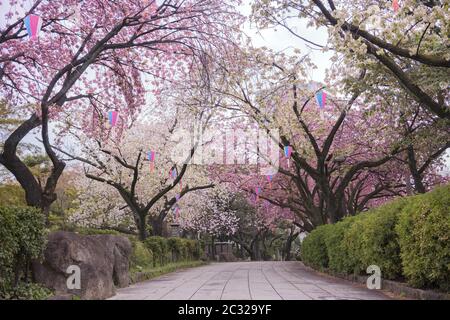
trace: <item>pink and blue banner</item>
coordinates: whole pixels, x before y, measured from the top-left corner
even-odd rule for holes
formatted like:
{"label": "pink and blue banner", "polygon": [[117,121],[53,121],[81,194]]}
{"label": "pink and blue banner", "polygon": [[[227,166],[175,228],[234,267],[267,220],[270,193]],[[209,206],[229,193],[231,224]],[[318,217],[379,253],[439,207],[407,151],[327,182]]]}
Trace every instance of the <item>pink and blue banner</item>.
{"label": "pink and blue banner", "polygon": [[150,171],[153,172],[154,168],[156,153],[155,151],[148,151],[147,154],[147,160],[150,161]]}
{"label": "pink and blue banner", "polygon": [[320,90],[320,91],[316,93],[316,101],[319,107],[319,108],[323,109],[324,108],[326,104],[326,100],[327,96],[326,92],[322,90]]}
{"label": "pink and blue banner", "polygon": [[292,146],[285,146],[284,149],[284,153],[286,158],[289,159],[291,157],[292,151],[293,151]]}
{"label": "pink and blue banner", "polygon": [[115,126],[117,123],[118,116],[118,112],[116,111],[109,111],[108,116],[109,123],[111,126]]}
{"label": "pink and blue banner", "polygon": [[150,162],[154,162],[155,161],[155,157],[156,153],[155,151],[148,151],[147,154],[147,158]]}
{"label": "pink and blue banner", "polygon": [[24,23],[26,27],[27,31],[28,34],[31,39],[34,39],[38,37],[42,26],[42,19],[37,15],[31,14],[24,18]]}
{"label": "pink and blue banner", "polygon": [[287,165],[289,169],[290,166],[290,162],[289,160],[292,154],[293,150],[292,146],[285,146],[284,149],[284,154],[287,159]]}

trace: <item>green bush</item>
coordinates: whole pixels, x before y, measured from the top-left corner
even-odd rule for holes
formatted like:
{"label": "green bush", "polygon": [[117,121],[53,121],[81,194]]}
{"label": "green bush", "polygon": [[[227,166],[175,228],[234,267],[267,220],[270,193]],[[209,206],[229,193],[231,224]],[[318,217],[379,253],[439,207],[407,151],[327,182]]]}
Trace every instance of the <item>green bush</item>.
{"label": "green bush", "polygon": [[324,242],[326,250],[328,263],[328,268],[333,271],[339,273],[349,273],[354,272],[355,266],[355,262],[353,258],[348,252],[348,248],[345,244],[344,240],[346,233],[352,225],[356,219],[361,220],[362,215],[357,217],[350,217],[343,220],[335,224],[332,228],[328,228],[324,235]]}
{"label": "green bush", "polygon": [[19,279],[26,273],[31,260],[40,258],[45,247],[47,233],[45,227],[45,218],[39,209],[28,207],[0,207],[0,282],[6,282],[13,281],[13,278]]}
{"label": "green bush", "polygon": [[153,258],[153,254],[151,250],[142,242],[133,237],[129,237],[132,244],[132,253],[130,259],[130,269],[133,271],[141,271],[154,265]]}
{"label": "green bush", "polygon": [[147,248],[151,250],[153,254],[153,258],[154,266],[158,265],[163,265],[168,262],[167,261],[169,250],[167,239],[158,236],[154,236],[146,239],[144,242]]}
{"label": "green bush", "polygon": [[79,234],[84,235],[114,235],[123,236],[124,234],[119,232],[115,230],[105,229],[85,228],[78,228],[75,230],[73,230]]}
{"label": "green bush", "polygon": [[202,245],[199,241],[195,240],[185,239],[186,244],[187,252],[188,259],[193,260],[199,260],[201,256],[202,246]]}
{"label": "green bush", "polygon": [[404,274],[411,285],[418,287],[437,287],[446,291],[450,290],[450,185],[438,188],[431,192],[410,198],[407,204],[403,209],[396,229],[399,236],[401,257]]}
{"label": "green bush", "polygon": [[404,276],[411,285],[422,288],[439,288],[443,290],[450,290],[450,185],[433,190],[427,194],[410,197],[401,198],[353,217],[349,217],[333,225],[320,226],[314,230],[306,237],[301,245],[301,259],[308,265],[320,270],[327,269],[340,273],[348,273],[365,274],[366,268],[371,265],[376,265],[380,267],[384,279],[398,279]]}
{"label": "green bush", "polygon": [[359,274],[365,271],[368,266],[364,266],[362,263],[362,259],[363,241],[362,233],[365,227],[365,221],[370,214],[370,212],[365,212],[367,213],[362,213],[352,218],[348,217],[342,221],[349,221],[348,228],[345,232],[344,236],[342,240],[342,245],[345,249],[346,257],[348,259],[346,263],[346,268],[348,273]]}
{"label": "green bush", "polygon": [[45,217],[39,209],[28,207],[0,207],[0,286],[2,289],[0,294],[6,294],[8,288],[17,287],[22,280],[27,281],[29,276],[29,265],[31,260],[40,258],[45,247],[46,241]]}
{"label": "green bush", "polygon": [[15,287],[10,284],[0,284],[0,299],[9,300],[45,300],[53,295],[53,292],[47,288],[35,283],[31,283],[21,282]]}
{"label": "green bush", "polygon": [[196,240],[186,239],[184,238],[175,237],[167,239],[168,246],[172,256],[172,262],[182,261],[189,260],[198,260],[201,255],[201,244]]}
{"label": "green bush", "polygon": [[[357,216],[356,216],[346,232],[343,240],[343,244],[346,249],[348,264],[348,268],[347,272],[353,272],[357,274],[364,273],[367,267],[371,265],[376,265],[380,267],[383,277],[387,279],[398,279],[401,275],[401,270],[400,251],[398,237],[395,229],[398,219],[399,214],[406,202],[405,198],[401,198]],[[344,221],[351,219],[347,218]]]}
{"label": "green bush", "polygon": [[145,246],[153,252],[153,256],[154,266],[159,265],[163,265],[169,262],[176,262],[190,260],[198,260],[201,255],[201,245],[199,241],[195,240],[186,239],[177,237],[166,238],[154,236],[155,237],[150,237],[145,240]]}
{"label": "green bush", "polygon": [[168,247],[171,253],[171,258],[172,262],[183,261],[181,260],[186,260],[186,249],[184,239],[183,239],[176,237],[171,237],[173,238],[168,238],[167,241]]}
{"label": "green bush", "polygon": [[382,271],[383,278],[390,279],[396,279],[400,277],[402,273],[401,264],[399,240],[395,227],[398,221],[399,215],[406,203],[405,197],[396,200],[372,210],[363,223],[363,229],[361,234],[362,242],[362,250],[360,256],[362,268],[366,268],[370,265],[378,265]]}
{"label": "green bush", "polygon": [[323,225],[318,227],[309,234],[303,241],[301,249],[301,253],[302,261],[306,264],[314,268],[321,270],[328,268],[328,258],[327,251],[325,243],[325,234],[333,227],[330,225]]}

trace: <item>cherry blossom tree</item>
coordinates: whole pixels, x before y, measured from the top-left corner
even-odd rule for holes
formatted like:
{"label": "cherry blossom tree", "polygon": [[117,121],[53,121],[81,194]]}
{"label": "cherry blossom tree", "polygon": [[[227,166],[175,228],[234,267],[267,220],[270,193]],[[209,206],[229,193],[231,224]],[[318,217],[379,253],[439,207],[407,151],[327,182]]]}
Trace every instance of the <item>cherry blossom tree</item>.
{"label": "cherry blossom tree", "polygon": [[78,205],[76,208],[67,214],[67,219],[69,223],[78,227],[87,228],[115,230],[127,234],[137,234],[132,212],[124,203],[122,198],[112,191],[111,187],[106,184],[100,183],[85,177],[80,171],[75,183],[78,195],[76,201]]}
{"label": "cherry blossom tree", "polygon": [[[81,162],[84,166],[85,176],[99,184],[107,185],[110,192],[120,199],[112,202],[105,201],[106,207],[112,206],[116,213],[126,207],[126,211],[130,213],[142,240],[148,236],[148,224],[152,227],[152,235],[163,235],[163,223],[171,211],[185,195],[191,192],[215,187],[201,167],[189,164],[196,149],[195,145],[189,148],[184,160],[180,164],[174,156],[173,151],[179,143],[176,129],[179,124],[177,117],[164,123],[154,121],[150,124],[135,123],[133,127],[124,132],[120,140],[116,140],[109,138],[105,140],[95,139],[78,134],[77,139],[82,143],[80,152],[63,150],[57,146],[53,147],[71,160]],[[103,196],[104,187],[99,190],[100,194],[93,193],[95,198]],[[155,152],[154,159],[148,158],[148,152]],[[87,193],[93,192],[88,188]]]}
{"label": "cherry blossom tree", "polygon": [[[290,1],[281,0],[277,1],[258,0],[253,2],[253,18],[260,28],[278,27],[283,28],[314,49],[331,50],[335,52],[336,69],[335,76],[349,79],[354,87],[368,87],[374,83],[374,89],[382,87],[405,93],[418,102],[420,106],[442,119],[450,120],[448,98],[450,85],[449,81],[450,53],[448,49],[449,9],[447,1],[431,1],[409,0],[401,1],[399,11],[394,11],[390,0],[373,2],[336,0]],[[328,31],[329,38],[328,43],[320,44],[308,39],[308,35],[297,32],[293,25],[299,19],[308,19],[308,26],[325,27]],[[365,81],[354,81],[347,75],[356,75],[355,67],[368,70]]]}
{"label": "cherry blossom tree", "polygon": [[280,208],[261,198],[256,201],[254,197],[240,189],[239,196],[234,204],[235,207],[239,208],[238,212],[239,222],[237,230],[230,238],[242,248],[252,260],[264,260],[273,259],[270,252],[276,250],[281,251],[284,258],[290,260],[291,243],[296,239],[299,234],[298,229],[293,223],[293,219],[291,211]]}
{"label": "cherry blossom tree", "polygon": [[407,167],[407,171],[405,175],[406,186],[408,194],[417,193],[425,193],[437,185],[446,183],[450,178],[443,173],[445,169],[445,153],[450,147],[450,131],[444,122],[437,120],[435,116],[424,110],[417,105],[415,110],[412,109],[409,115],[402,113],[403,135],[407,140],[407,150],[396,158],[400,164]]}
{"label": "cherry blossom tree", "polygon": [[[125,127],[130,124],[144,105],[146,90],[158,96],[162,82],[172,79],[180,80],[187,74],[202,50],[207,47],[224,48],[234,41],[234,27],[240,23],[240,17],[228,2],[211,0],[205,1],[194,0],[182,1],[167,0],[163,1],[116,1],[100,0],[83,2],[78,19],[73,20],[75,13],[73,9],[79,2],[75,0],[33,1],[30,8],[26,8],[28,1],[10,1],[10,12],[5,13],[6,26],[0,30],[1,58],[0,89],[11,107],[26,114],[28,118],[10,131],[3,144],[0,163],[12,173],[25,191],[27,204],[47,210],[55,198],[55,187],[65,165],[51,146],[49,123],[63,123],[62,130],[74,124],[74,119],[68,120],[69,116],[75,114],[84,115],[75,120],[78,126],[88,131],[96,130],[97,124],[105,122],[107,111],[114,110],[120,113],[120,126]],[[32,130],[41,129],[42,144],[52,163],[52,170],[45,184],[41,187],[17,154],[18,145]],[[43,20],[42,29],[38,39],[28,39],[24,19],[30,13],[38,15]]]}
{"label": "cherry blossom tree", "polygon": [[211,189],[192,193],[182,201],[183,212],[181,220],[181,225],[183,229],[187,231],[211,236],[218,239],[228,237],[236,233],[238,226],[237,209],[233,207],[233,201],[236,195],[231,193],[225,186],[221,185]]}
{"label": "cherry blossom tree", "polygon": [[[288,177],[285,189],[296,189],[297,194],[287,198],[290,206],[295,206],[303,228],[308,231],[320,224],[336,222],[346,215],[356,213],[364,209],[370,200],[395,194],[397,188],[402,186],[400,175],[392,175],[383,169],[376,170],[390,161],[404,149],[401,137],[397,130],[398,121],[390,115],[368,112],[369,108],[358,101],[361,92],[357,91],[346,96],[334,92],[332,88],[328,89],[328,102],[326,108],[321,108],[314,102],[314,95],[324,89],[320,84],[312,84],[305,79],[306,74],[305,67],[308,63],[307,57],[270,54],[260,49],[247,52],[236,70],[228,66],[222,66],[222,71],[229,78],[228,87],[218,89],[228,98],[226,107],[243,112],[244,116],[250,118],[269,133],[271,129],[279,129],[279,138],[274,142],[282,155],[285,146],[291,146],[293,150],[289,168],[285,158],[278,169],[280,174]],[[359,78],[366,76],[363,70]],[[255,190],[256,183],[249,190]]]}

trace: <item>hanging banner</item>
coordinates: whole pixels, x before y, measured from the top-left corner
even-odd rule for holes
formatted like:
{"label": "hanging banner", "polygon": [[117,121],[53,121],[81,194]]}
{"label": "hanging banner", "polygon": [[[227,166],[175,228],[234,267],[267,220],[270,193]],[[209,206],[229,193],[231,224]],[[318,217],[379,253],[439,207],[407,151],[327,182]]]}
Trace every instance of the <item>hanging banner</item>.
{"label": "hanging banner", "polygon": [[26,27],[29,38],[34,39],[38,37],[42,26],[42,19],[37,15],[31,14],[24,18],[24,23]]}
{"label": "hanging banner", "polygon": [[118,116],[118,112],[116,111],[109,111],[108,114],[108,119],[110,126],[115,126],[117,123]]}
{"label": "hanging banner", "polygon": [[150,171],[153,172],[154,168],[156,153],[155,151],[151,151],[147,152],[147,160],[151,161],[150,162]]}
{"label": "hanging banner", "polygon": [[175,180],[177,177],[177,170],[176,168],[172,168],[171,170],[170,168],[170,173],[169,173],[171,178]]}
{"label": "hanging banner", "polygon": [[287,159],[287,165],[289,169],[290,166],[290,160],[289,160],[292,154],[293,149],[292,146],[285,146],[284,148],[284,152],[285,156]]}
{"label": "hanging banner", "polygon": [[[170,170],[169,175],[174,181],[176,179],[178,175],[177,170],[178,169],[174,168]],[[181,193],[183,186],[181,178],[179,182],[180,187],[180,191]]]}
{"label": "hanging banner", "polygon": [[393,0],[392,5],[394,12],[397,13],[399,9],[399,5],[398,0]]}
{"label": "hanging banner", "polygon": [[316,101],[320,109],[324,109],[325,108],[327,95],[325,91],[321,90],[320,91],[316,93]]}

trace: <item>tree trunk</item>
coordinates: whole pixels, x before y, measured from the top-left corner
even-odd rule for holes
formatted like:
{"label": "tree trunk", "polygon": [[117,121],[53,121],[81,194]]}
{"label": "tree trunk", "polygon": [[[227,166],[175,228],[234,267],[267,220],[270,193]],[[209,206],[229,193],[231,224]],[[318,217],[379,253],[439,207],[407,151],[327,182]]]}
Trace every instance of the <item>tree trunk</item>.
{"label": "tree trunk", "polygon": [[291,259],[291,253],[292,241],[293,241],[292,237],[289,236],[286,241],[284,251],[284,260],[286,261],[290,261]]}
{"label": "tree trunk", "polygon": [[213,259],[216,259],[216,253],[215,240],[215,236],[212,236],[211,239],[211,254]]}
{"label": "tree trunk", "polygon": [[159,219],[159,217],[153,217],[155,218],[151,218],[152,231],[152,235],[155,236],[163,236],[163,220]]}
{"label": "tree trunk", "polygon": [[0,162],[16,179],[24,190],[25,192],[25,199],[28,206],[41,208],[47,217],[52,203],[56,200],[56,195],[54,191],[58,180],[64,169],[65,165],[62,161],[55,167],[53,169],[46,183],[45,190],[41,187],[31,171],[22,161],[17,155],[17,148],[22,139],[34,129],[41,125],[41,121],[37,115],[33,114],[30,118],[25,121],[13,132],[9,136],[5,141],[2,154],[0,154]]}
{"label": "tree trunk", "polygon": [[414,188],[417,193],[425,193],[426,189],[423,183],[423,178],[419,172],[417,168],[417,163],[414,149],[412,145],[411,144],[408,148],[408,164],[411,175],[413,177],[414,183]]}
{"label": "tree trunk", "polygon": [[252,245],[251,256],[251,260],[254,261],[260,261],[261,259],[261,257],[260,242],[258,237],[253,243]]}
{"label": "tree trunk", "polygon": [[28,206],[41,207],[42,193],[42,189],[29,169],[21,160],[17,155],[17,147],[24,137],[35,128],[39,126],[41,122],[37,115],[34,114],[24,122],[13,132],[10,135],[6,140],[3,147],[3,151],[0,155],[0,163],[5,166],[6,169],[13,174],[25,192],[26,202]]}
{"label": "tree trunk", "polygon": [[291,233],[288,237],[285,244],[284,249],[284,255],[285,261],[290,261],[292,257],[291,256],[292,242],[298,237],[299,233],[295,233],[295,232],[296,231],[291,229]]}
{"label": "tree trunk", "polygon": [[144,241],[148,236],[147,228],[146,217],[144,214],[138,214],[137,224],[138,230],[139,240]]}

